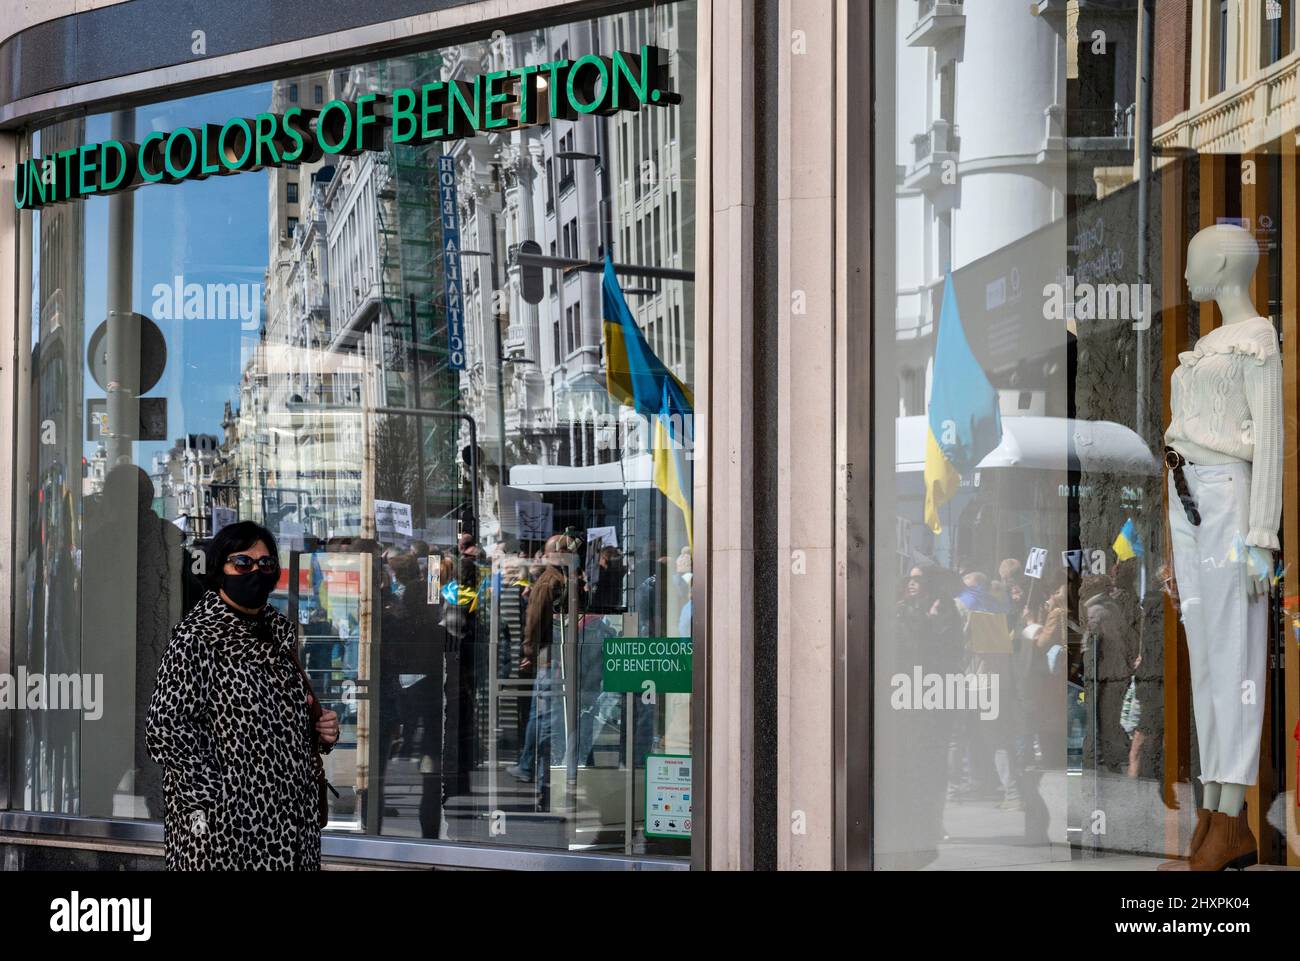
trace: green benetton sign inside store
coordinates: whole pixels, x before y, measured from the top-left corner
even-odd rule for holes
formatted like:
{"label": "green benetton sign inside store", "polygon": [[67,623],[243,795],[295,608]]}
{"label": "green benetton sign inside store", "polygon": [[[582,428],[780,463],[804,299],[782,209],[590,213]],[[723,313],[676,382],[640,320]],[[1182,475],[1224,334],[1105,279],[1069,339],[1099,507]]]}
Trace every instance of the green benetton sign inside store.
{"label": "green benetton sign inside store", "polygon": [[607,692],[660,693],[690,693],[692,688],[692,641],[690,637],[613,637],[603,641],[603,690]]}
{"label": "green benetton sign inside store", "polygon": [[315,111],[292,106],[281,114],[261,113],[252,118],[238,117],[216,124],[149,132],[140,143],[112,140],[75,147],[25,161],[16,172],[14,190],[15,207],[26,209],[130,189],[146,183],[173,183],[290,164],[316,162],[326,155],[351,155],[384,148],[384,129],[391,131],[393,144],[419,144],[468,138],[479,132],[501,131],[560,119],[569,120],[681,103],[681,96],[669,90],[667,55],[659,48],[647,45],[637,54],[616,51],[610,58],[596,55],[489,73],[466,80],[435,81],[416,88],[396,88],[388,94],[367,93],[351,101],[333,99]]}

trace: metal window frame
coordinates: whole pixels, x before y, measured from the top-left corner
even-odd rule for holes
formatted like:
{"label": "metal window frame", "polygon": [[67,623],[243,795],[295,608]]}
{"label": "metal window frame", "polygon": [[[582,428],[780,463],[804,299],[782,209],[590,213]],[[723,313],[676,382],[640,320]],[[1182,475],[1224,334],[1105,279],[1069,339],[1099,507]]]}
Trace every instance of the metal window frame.
{"label": "metal window frame", "polygon": [[[612,855],[594,852],[502,846],[330,833],[322,833],[322,856],[327,859],[338,858],[446,868],[488,870],[676,871],[690,870],[689,861],[663,857]],[[0,842],[6,834],[33,835],[85,841],[87,849],[104,842],[130,842],[157,845],[157,856],[162,857],[163,828],[161,822],[79,817],[13,811],[0,813]]]}
{"label": "metal window frame", "polygon": [[[496,29],[512,35],[543,27],[616,14],[652,6],[652,0],[479,0],[472,3],[404,18],[319,34],[305,38],[84,83],[0,104],[0,129],[22,129],[51,120],[174,99],[335,67],[344,67],[418,50],[455,45],[489,37]],[[101,15],[114,9],[109,7],[100,9]]]}
{"label": "metal window frame", "polygon": [[834,641],[837,649],[834,676],[833,864],[837,870],[872,870],[873,864],[874,777],[873,664],[875,645],[875,590],[871,582],[875,544],[875,448],[874,257],[876,166],[873,155],[878,145],[892,143],[891,134],[877,126],[885,120],[875,115],[875,39],[880,5],[838,0],[838,22],[844,26],[837,45],[837,111],[836,176],[837,209],[836,268],[836,461],[844,466],[836,494]]}
{"label": "metal window frame", "polygon": [[[0,105],[0,160],[21,154],[30,129],[56,119],[105,111],[111,108],[181,98],[329,67],[345,67],[415,50],[449,46],[483,38],[499,28],[512,34],[653,7],[651,0],[481,0],[464,6],[330,33],[294,41],[69,87]],[[688,870],[704,866],[709,810],[701,803],[689,859],[623,855],[323,833],[323,856],[455,868],[501,870]],[[85,840],[87,849],[108,841],[162,842],[161,822],[78,817],[12,810],[18,727],[11,712],[0,711],[0,837],[44,835]],[[12,363],[0,363],[13,378],[9,428],[18,431],[30,419],[32,238],[31,219],[8,207],[0,218],[0,231],[8,232],[14,249],[12,261],[0,267],[18,282],[10,305],[1,304],[0,339],[12,335]],[[26,476],[21,442],[11,452],[12,501],[0,510],[0,523],[9,520],[0,538],[9,537],[7,565],[0,563],[0,624],[0,672],[12,672],[14,624],[12,592],[16,575],[15,531],[26,522],[20,479]],[[691,738],[697,791],[706,759],[709,708],[706,688],[699,683],[705,666],[699,653],[707,648],[707,619],[696,616],[696,661]],[[708,331],[708,317],[696,317],[697,339]],[[708,221],[697,194],[695,223]],[[709,120],[697,100],[697,129]],[[696,45],[703,41],[703,26],[697,17]],[[708,376],[707,366],[697,363],[697,379]]]}

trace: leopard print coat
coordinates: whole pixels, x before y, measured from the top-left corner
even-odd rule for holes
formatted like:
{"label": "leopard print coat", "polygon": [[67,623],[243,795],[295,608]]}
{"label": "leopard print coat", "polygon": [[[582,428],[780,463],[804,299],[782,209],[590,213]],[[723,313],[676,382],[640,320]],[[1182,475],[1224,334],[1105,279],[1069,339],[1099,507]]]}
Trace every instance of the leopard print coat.
{"label": "leopard print coat", "polygon": [[261,623],[232,609],[211,589],[176,626],[162,660],[147,719],[146,738],[149,754],[163,769],[165,863],[168,870],[319,870],[320,854],[315,748],[309,726],[308,693],[291,655],[298,641],[296,625],[269,605],[261,611]]}

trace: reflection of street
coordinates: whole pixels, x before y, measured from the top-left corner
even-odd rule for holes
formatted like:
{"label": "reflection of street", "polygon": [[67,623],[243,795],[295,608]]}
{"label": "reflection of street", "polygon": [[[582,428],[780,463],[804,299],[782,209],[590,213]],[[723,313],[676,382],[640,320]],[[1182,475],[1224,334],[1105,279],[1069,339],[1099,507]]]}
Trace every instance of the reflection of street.
{"label": "reflection of street", "polygon": [[[939,858],[928,865],[926,870],[1003,870],[1021,867],[1073,866],[1078,859],[1071,857],[1070,845],[1066,843],[1066,793],[1075,777],[1062,771],[1047,771],[1039,781],[1039,795],[1048,812],[1047,843],[1026,843],[1026,820],[1035,816],[1032,810],[1003,810],[997,801],[950,801],[944,807],[944,838],[939,845]],[[1118,870],[1141,870],[1148,860],[1153,871],[1160,859],[1111,855],[1092,859],[1093,865]],[[1148,784],[1144,786],[1158,802],[1158,791]]]}
{"label": "reflection of street", "polygon": [[[1160,781],[1151,779],[1132,779],[1119,775],[1098,777],[1096,785],[1090,775],[1048,771],[1039,782],[1040,795],[1050,815],[1047,835],[1054,843],[1026,844],[1026,811],[1003,809],[996,800],[947,801],[943,813],[944,835],[937,846],[938,858],[922,866],[928,870],[1013,870],[1022,869],[1153,870],[1166,856],[1166,823],[1171,813],[1162,802]],[[1189,822],[1185,828],[1189,831],[1193,807],[1187,784],[1178,784],[1180,815]],[[1095,810],[1105,813],[1104,834],[1092,834],[1091,826],[1100,823],[1087,815]],[[1068,843],[1066,825],[1067,794],[1072,815]],[[908,867],[902,864],[881,866]]]}
{"label": "reflection of street", "polygon": [[[536,787],[498,775],[495,792],[501,817],[494,818],[487,808],[491,786],[488,770],[480,768],[469,775],[469,793],[449,795],[443,805],[440,839],[452,841],[475,841],[509,845],[567,848],[571,834],[569,818],[562,813],[536,812]],[[399,756],[389,761],[384,777],[384,807],[383,832],[385,836],[422,838],[420,812],[424,797],[426,776],[420,773],[418,759]]]}
{"label": "reflection of street", "polygon": [[[620,851],[624,847],[623,788],[627,770],[616,766],[579,768],[575,811],[566,810],[563,766],[553,768],[549,802],[533,783],[522,783],[497,770],[494,780],[486,766],[469,773],[464,793],[451,793],[443,800],[437,839],[449,841],[474,841],[509,846],[569,847],[573,845]],[[399,756],[390,759],[384,771],[384,836],[429,838],[422,827],[422,809],[428,802],[429,777],[415,757]],[[643,812],[641,798],[634,806],[639,828]],[[637,770],[637,785],[641,785],[642,769]],[[491,798],[495,798],[495,808],[489,808]]]}

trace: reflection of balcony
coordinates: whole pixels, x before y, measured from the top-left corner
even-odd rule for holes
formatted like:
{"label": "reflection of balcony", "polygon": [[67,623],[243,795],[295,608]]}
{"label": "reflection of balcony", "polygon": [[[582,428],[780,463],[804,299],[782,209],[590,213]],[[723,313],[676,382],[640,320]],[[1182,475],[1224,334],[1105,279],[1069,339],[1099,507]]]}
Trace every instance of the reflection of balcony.
{"label": "reflection of balcony", "polygon": [[1239,154],[1265,149],[1281,136],[1294,135],[1294,114],[1300,89],[1300,57],[1293,53],[1258,72],[1248,80],[1212,97],[1195,107],[1178,114],[1155,129],[1154,142],[1157,151],[1190,151],[1202,154]]}
{"label": "reflection of balcony", "polygon": [[960,139],[957,126],[948,120],[935,120],[927,131],[913,137],[914,159],[905,179],[906,186],[914,188],[929,189],[939,186],[944,181],[945,165],[951,162],[954,170],[960,154]]}
{"label": "reflection of balcony", "polygon": [[380,290],[377,284],[370,284],[365,290],[355,289],[356,297],[352,304],[352,309],[345,323],[338,329],[334,331],[328,350],[333,353],[344,352],[353,350],[372,323],[378,316],[380,300]]}
{"label": "reflection of balcony", "polygon": [[1102,138],[1132,140],[1134,133],[1135,104],[1124,109],[1117,103],[1111,107],[1093,108],[1071,108],[1067,110],[1066,117],[1067,136],[1071,138]]}
{"label": "reflection of balcony", "polygon": [[510,323],[507,329],[503,345],[503,351],[506,359],[515,360],[525,357],[527,352],[527,342],[528,330],[527,325],[520,323]]}
{"label": "reflection of balcony", "polygon": [[907,45],[915,47],[934,47],[952,37],[964,27],[963,6],[961,0],[918,0],[918,18],[907,37]]}

